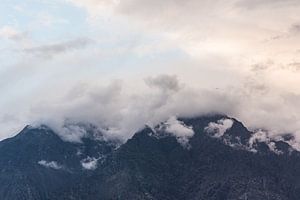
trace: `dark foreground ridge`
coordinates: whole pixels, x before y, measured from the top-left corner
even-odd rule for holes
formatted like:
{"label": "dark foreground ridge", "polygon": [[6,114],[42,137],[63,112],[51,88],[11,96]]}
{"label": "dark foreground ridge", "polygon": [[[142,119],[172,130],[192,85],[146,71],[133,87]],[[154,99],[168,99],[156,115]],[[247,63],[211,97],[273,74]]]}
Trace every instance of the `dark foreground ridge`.
{"label": "dark foreground ridge", "polygon": [[[188,119],[180,119],[187,127],[191,127],[195,134],[188,139],[188,145],[183,145],[179,139],[170,134],[163,124],[153,129],[147,127],[134,135],[131,139],[121,146],[91,137],[84,138],[81,143],[72,143],[63,141],[50,129],[44,126],[37,128],[27,127],[16,136],[0,142],[0,200],[51,200],[55,199],[78,200],[113,200],[117,199],[128,200],[266,200],[300,200],[300,154],[284,140],[270,141],[262,141],[239,122],[231,118],[233,124],[223,132],[216,127],[210,131],[206,128],[211,122],[222,125],[221,121],[225,116],[208,116]],[[293,137],[284,136],[289,140]]]}

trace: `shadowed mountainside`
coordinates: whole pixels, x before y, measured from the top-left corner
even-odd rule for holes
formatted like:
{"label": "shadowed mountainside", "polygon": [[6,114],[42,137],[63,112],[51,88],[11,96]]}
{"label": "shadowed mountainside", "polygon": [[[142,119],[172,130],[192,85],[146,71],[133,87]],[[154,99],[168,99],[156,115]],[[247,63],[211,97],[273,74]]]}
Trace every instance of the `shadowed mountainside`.
{"label": "shadowed mountainside", "polygon": [[221,136],[217,137],[208,133],[206,128],[211,123],[220,123],[220,120],[230,118],[220,115],[178,119],[185,126],[192,129],[194,134],[188,141],[188,146],[182,145],[176,137],[168,132],[163,123],[154,128],[146,127],[137,133],[124,144],[118,146],[113,143],[91,137],[82,138],[82,143],[72,143],[61,140],[50,128],[43,126],[37,128],[27,127],[16,136],[0,142],[0,200],[72,199],[93,200],[97,199],[106,200],[112,199],[167,200],[228,200],[244,199],[253,200],[298,200],[300,195],[300,154],[285,141],[273,141],[272,143],[258,140],[249,144],[255,133],[247,130],[241,123],[234,119],[229,119],[234,123]]}

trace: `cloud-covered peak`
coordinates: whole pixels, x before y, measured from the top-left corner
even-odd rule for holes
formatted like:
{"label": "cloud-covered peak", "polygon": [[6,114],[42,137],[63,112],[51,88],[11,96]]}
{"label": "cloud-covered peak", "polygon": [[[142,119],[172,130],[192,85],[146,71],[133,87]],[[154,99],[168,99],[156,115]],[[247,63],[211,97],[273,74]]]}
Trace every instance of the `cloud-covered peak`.
{"label": "cloud-covered peak", "polygon": [[176,137],[177,141],[184,147],[189,147],[189,139],[194,136],[195,133],[194,132],[192,127],[186,126],[183,122],[178,120],[175,116],[171,117],[164,123],[166,132],[169,133],[175,137]]}
{"label": "cloud-covered peak", "polygon": [[0,21],[0,91],[4,96],[0,101],[0,138],[4,139],[15,134],[27,124],[46,124],[76,141],[86,133],[75,127],[70,130],[63,128],[66,123],[76,124],[80,122],[94,124],[107,137],[125,141],[146,124],[154,125],[167,120],[171,116],[195,116],[210,113],[225,113],[242,121],[251,129],[261,128],[271,131],[274,136],[284,132],[299,134],[300,127],[300,103],[299,47],[299,20],[295,13],[299,12],[300,4],[298,0],[263,0],[259,1],[233,0],[226,1],[192,0],[187,1],[169,0],[162,1],[152,0],[97,0],[39,1],[6,1],[1,5],[2,21]]}

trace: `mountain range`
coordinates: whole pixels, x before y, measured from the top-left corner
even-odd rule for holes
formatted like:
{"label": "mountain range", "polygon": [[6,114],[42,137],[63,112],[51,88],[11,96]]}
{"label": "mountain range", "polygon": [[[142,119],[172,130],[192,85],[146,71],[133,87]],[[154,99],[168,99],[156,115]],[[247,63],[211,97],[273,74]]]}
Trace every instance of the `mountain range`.
{"label": "mountain range", "polygon": [[300,154],[299,149],[292,134],[285,134],[275,137],[269,137],[267,131],[261,130],[250,131],[238,120],[222,115],[208,115],[189,118],[172,118],[153,127],[146,126],[123,144],[118,141],[108,140],[92,125],[85,126],[87,134],[78,142],[72,142],[64,140],[53,130],[45,125],[35,127],[26,126],[18,135],[0,142],[0,200],[7,200],[119,200],[246,200],[300,200]]}

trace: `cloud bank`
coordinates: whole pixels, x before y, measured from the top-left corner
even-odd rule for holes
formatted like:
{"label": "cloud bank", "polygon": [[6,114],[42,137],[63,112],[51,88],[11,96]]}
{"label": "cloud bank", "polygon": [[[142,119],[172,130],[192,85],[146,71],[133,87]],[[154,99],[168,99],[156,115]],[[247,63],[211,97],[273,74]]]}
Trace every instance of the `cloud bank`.
{"label": "cloud bank", "polygon": [[[262,93],[261,95],[262,99],[257,101],[257,96],[251,97],[252,93],[248,95],[244,96],[237,92],[238,88],[232,88],[227,91],[216,89],[210,90],[191,87],[180,82],[177,76],[171,75],[160,75],[155,77],[143,78],[137,82],[133,82],[117,80],[109,82],[105,85],[94,85],[87,83],[76,84],[71,88],[65,90],[62,94],[57,92],[45,94],[46,96],[38,97],[32,102],[32,106],[28,111],[20,110],[14,110],[14,112],[10,112],[12,116],[4,116],[3,120],[9,121],[20,120],[22,123],[35,125],[46,124],[52,128],[65,140],[73,142],[80,142],[82,137],[86,136],[86,130],[82,127],[75,124],[81,123],[92,124],[97,126],[99,131],[103,133],[106,139],[116,139],[125,141],[146,124],[153,126],[159,123],[166,121],[170,124],[170,132],[178,133],[178,139],[182,131],[191,135],[189,129],[171,118],[169,116],[187,117],[191,117],[213,113],[222,113],[241,120],[249,127],[254,129],[259,128],[264,128],[271,131],[274,135],[291,132],[297,135],[298,125],[297,121],[291,119],[291,115],[282,115],[283,109],[292,108],[291,105],[280,106],[281,100],[274,102],[270,105],[268,99],[273,97]],[[227,119],[210,125],[207,130],[221,136],[232,124],[232,120]],[[246,90],[243,92],[250,92]]]}
{"label": "cloud bank", "polygon": [[[63,1],[57,0],[49,6],[42,2],[38,13],[25,5],[18,5],[19,9],[12,11],[7,7],[14,20],[4,19],[10,24],[0,24],[0,56],[1,60],[0,75],[0,90],[4,98],[0,98],[0,138],[4,139],[15,134],[27,124],[47,124],[57,131],[64,139],[77,142],[87,133],[79,127],[73,125],[79,122],[95,124],[107,138],[118,138],[125,141],[146,124],[155,124],[168,120],[170,116],[193,116],[211,113],[223,113],[238,119],[251,129],[261,128],[271,131],[272,135],[283,133],[294,133],[296,140],[300,140],[300,121],[299,26],[300,20],[298,14],[300,3],[295,0],[263,0],[259,1],[233,0],[226,1],[190,0],[186,1],[170,0],[163,1],[151,0],[119,0],[71,0]],[[41,15],[60,21],[65,23],[47,23]],[[4,13],[3,18],[10,15]]]}
{"label": "cloud bank", "polygon": [[[134,86],[135,90],[127,90],[133,86],[123,81],[117,80],[110,83],[104,87],[91,86],[83,85],[77,86],[64,95],[59,100],[49,107],[53,101],[53,99],[46,100],[36,103],[29,114],[34,124],[46,124],[52,127],[64,139],[69,141],[78,142],[86,134],[85,129],[75,124],[82,123],[90,123],[96,125],[100,131],[104,134],[107,139],[120,139],[124,141],[131,137],[134,133],[146,124],[153,126],[167,120],[168,130],[180,138],[182,133],[188,137],[194,133],[188,128],[169,116],[196,116],[202,114],[207,114],[213,112],[217,113],[221,111],[225,112],[229,112],[228,105],[235,102],[225,101],[227,94],[214,93],[204,90],[196,90],[182,85],[175,75],[161,75],[156,77],[145,78],[144,84],[139,87]],[[65,124],[72,124],[66,127]]]}

